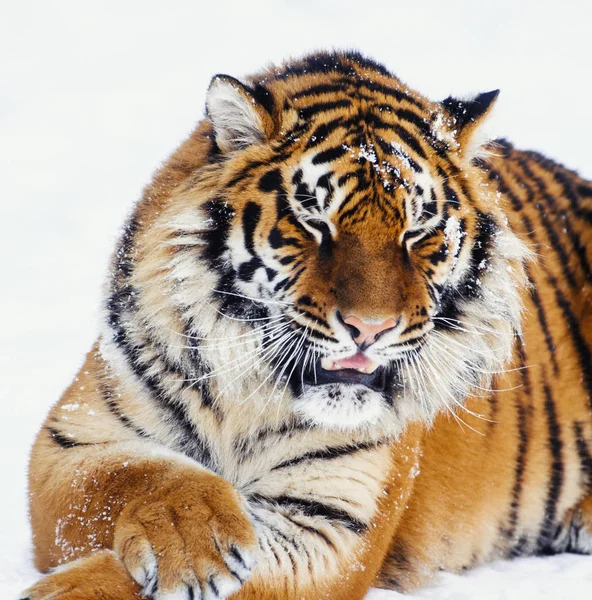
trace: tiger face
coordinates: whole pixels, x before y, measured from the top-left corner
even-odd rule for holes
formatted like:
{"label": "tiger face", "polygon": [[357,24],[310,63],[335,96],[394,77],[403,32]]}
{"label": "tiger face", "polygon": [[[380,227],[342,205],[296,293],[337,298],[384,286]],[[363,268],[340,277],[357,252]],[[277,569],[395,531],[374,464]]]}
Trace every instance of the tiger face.
{"label": "tiger face", "polygon": [[[474,131],[495,100],[497,92],[482,94],[471,101],[431,102],[410,90],[382,67],[354,54],[320,55],[242,82],[226,76],[214,77],[206,100],[211,144],[208,160],[159,218],[166,232],[166,273],[174,272],[175,285],[167,293],[211,349],[237,323],[236,338],[244,337],[242,378],[253,378],[266,394],[288,396],[295,413],[310,423],[330,428],[354,428],[388,423],[397,430],[411,419],[431,420],[439,410],[456,408],[471,390],[486,386],[511,353],[512,337],[520,331],[520,298],[526,249],[508,227],[496,198],[488,190],[473,149]],[[240,355],[224,358],[203,348],[211,372],[225,373],[215,361],[240,361]]]}

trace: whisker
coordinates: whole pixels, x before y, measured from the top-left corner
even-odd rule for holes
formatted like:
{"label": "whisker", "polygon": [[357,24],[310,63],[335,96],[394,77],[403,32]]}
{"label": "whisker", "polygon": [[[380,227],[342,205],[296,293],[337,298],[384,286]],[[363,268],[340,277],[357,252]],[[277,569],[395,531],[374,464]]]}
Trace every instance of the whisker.
{"label": "whisker", "polygon": [[[187,382],[192,382],[193,384],[218,377],[227,373],[231,372],[252,360],[252,355],[248,354],[247,356],[240,356],[209,372],[197,378],[184,380]],[[285,330],[289,330],[289,324],[285,324],[282,328],[275,333],[276,337],[279,334],[287,334]],[[228,367],[234,364],[235,365],[229,368]]]}
{"label": "whisker", "polygon": [[[445,342],[454,341],[443,336],[440,340],[434,339],[432,340],[435,346],[436,345],[445,351],[443,352],[452,354],[470,367],[472,371],[488,375],[495,375],[524,370],[526,367],[519,367],[508,369],[503,368],[493,371],[482,369],[476,365],[469,359],[467,358],[456,349],[451,347]],[[476,388],[488,392],[502,392],[517,389],[522,386],[512,387],[512,388],[496,389]],[[469,352],[475,352],[475,348],[470,348],[460,345]]]}
{"label": "whisker", "polygon": [[[263,325],[259,325],[255,328],[243,334],[224,337],[213,338],[209,336],[198,336],[191,334],[186,334],[167,328],[168,331],[180,337],[200,341],[198,340],[220,341],[233,340],[246,337],[257,335],[258,331],[262,329],[268,325],[263,323]],[[284,318],[283,315],[278,315],[277,318],[278,321]]]}
{"label": "whisker", "polygon": [[242,378],[248,373],[253,371],[260,364],[264,361],[273,359],[281,349],[283,345],[295,332],[292,330],[285,334],[271,345],[266,350],[257,361],[232,380],[220,391],[216,397],[216,401],[235,381]]}
{"label": "whisker", "polygon": [[[240,401],[239,405],[243,404],[249,399],[273,376],[275,372],[278,367],[276,365],[271,371],[264,380],[260,383],[258,387],[245,398]],[[268,399],[259,415],[260,416],[267,406],[270,399]],[[293,339],[291,343],[296,342]]]}
{"label": "whisker", "polygon": [[229,295],[246,299],[250,300],[256,303],[261,302],[261,303],[270,304],[289,306],[294,306],[294,303],[290,302],[285,302],[278,300],[274,300],[257,298],[234,292],[225,291],[216,289],[212,289],[212,291],[221,294]]}
{"label": "whisker", "polygon": [[[442,386],[438,386],[434,381],[431,376],[433,367],[431,363],[427,361],[423,361],[422,366],[426,367],[425,368],[425,372],[431,383],[434,390],[438,395],[440,399],[449,412],[457,421],[462,428],[462,424],[463,424],[476,433],[483,436],[486,435],[472,427],[468,424],[461,418],[456,413],[448,404],[442,394]],[[458,404],[458,403],[453,397],[452,399]]]}

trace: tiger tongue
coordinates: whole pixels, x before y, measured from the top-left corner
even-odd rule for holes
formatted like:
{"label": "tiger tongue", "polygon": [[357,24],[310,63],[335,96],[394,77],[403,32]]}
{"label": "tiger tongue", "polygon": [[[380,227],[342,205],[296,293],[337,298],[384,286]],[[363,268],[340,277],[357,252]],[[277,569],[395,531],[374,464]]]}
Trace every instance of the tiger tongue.
{"label": "tiger tongue", "polygon": [[334,371],[334,370],[349,369],[356,370],[365,373],[373,373],[379,365],[373,361],[361,352],[359,352],[349,357],[335,360],[324,358],[321,363],[322,369]]}

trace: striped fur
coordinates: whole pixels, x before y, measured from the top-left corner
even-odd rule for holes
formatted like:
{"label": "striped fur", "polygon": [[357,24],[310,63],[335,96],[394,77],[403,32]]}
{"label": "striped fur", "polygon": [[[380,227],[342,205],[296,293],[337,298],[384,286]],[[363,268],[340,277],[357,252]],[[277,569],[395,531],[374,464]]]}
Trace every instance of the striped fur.
{"label": "striped fur", "polygon": [[[503,140],[478,147],[478,128],[498,95],[492,91],[468,101],[431,102],[405,86],[381,66],[354,53],[317,54],[241,81],[227,76],[214,77],[207,99],[208,116],[157,174],[124,228],[106,288],[101,334],[76,379],[50,413],[33,449],[30,472],[31,512],[37,565],[42,571],[63,565],[27,592],[29,598],[134,598],[140,593],[156,599],[362,598],[372,584],[404,590],[424,584],[438,569],[458,570],[498,557],[565,551],[589,552],[592,387],[590,287],[592,184],[538,154],[519,151]],[[371,324],[394,323],[369,342],[360,342],[348,314]],[[361,354],[379,368],[372,372],[334,371],[335,364]]]}

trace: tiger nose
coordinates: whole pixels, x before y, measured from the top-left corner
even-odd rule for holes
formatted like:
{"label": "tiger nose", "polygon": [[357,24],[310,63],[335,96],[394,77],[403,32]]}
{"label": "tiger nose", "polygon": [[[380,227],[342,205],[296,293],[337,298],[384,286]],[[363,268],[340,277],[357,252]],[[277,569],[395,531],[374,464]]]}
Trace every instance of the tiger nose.
{"label": "tiger nose", "polygon": [[342,316],[338,311],[338,316],[347,329],[349,330],[350,334],[358,346],[365,348],[374,343],[379,336],[392,329],[398,324],[398,320],[393,318],[389,318],[380,323],[376,323],[365,321],[354,315]]}

